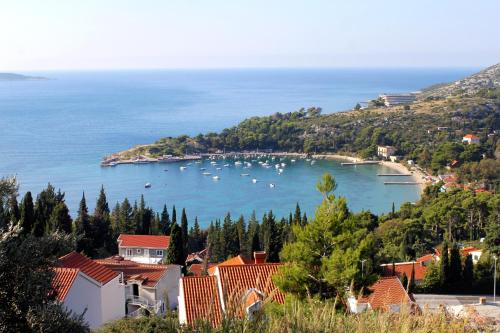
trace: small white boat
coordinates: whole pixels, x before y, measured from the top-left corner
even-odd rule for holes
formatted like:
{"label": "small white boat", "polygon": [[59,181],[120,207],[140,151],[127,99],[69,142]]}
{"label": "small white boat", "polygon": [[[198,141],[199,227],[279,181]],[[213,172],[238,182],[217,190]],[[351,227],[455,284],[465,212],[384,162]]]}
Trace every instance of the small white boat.
{"label": "small white boat", "polygon": [[198,164],[201,164],[201,161],[197,161],[194,163]]}
{"label": "small white boat", "polygon": [[202,171],[206,170],[206,168],[200,168],[201,172]]}
{"label": "small white boat", "polygon": [[212,161],[211,163],[210,161],[210,164],[215,165],[218,163],[216,161]]}
{"label": "small white boat", "polygon": [[293,159],[292,158],[291,163],[295,163],[296,161],[297,160]]}
{"label": "small white boat", "polygon": [[242,162],[238,161],[237,161],[233,164],[238,165],[242,165]]}
{"label": "small white boat", "polygon": [[187,167],[185,166],[181,166],[180,169],[182,171],[187,169]]}
{"label": "small white boat", "polygon": [[281,163],[281,167],[285,168],[284,167],[287,165],[285,163]]}
{"label": "small white boat", "polygon": [[244,173],[240,174],[240,176],[247,176],[251,175],[247,173]]}
{"label": "small white boat", "polygon": [[275,184],[274,183],[270,183],[269,186],[270,188],[274,188],[275,186]]}
{"label": "small white boat", "polygon": [[214,180],[218,180],[221,178],[218,176],[213,176],[212,179]]}
{"label": "small white boat", "polygon": [[202,174],[206,176],[208,176],[212,174],[209,172],[203,172]]}
{"label": "small white boat", "polygon": [[224,167],[229,167],[231,165],[227,164],[224,164]]}
{"label": "small white boat", "polygon": [[311,159],[307,158],[306,157],[306,161],[309,162],[311,161]]}
{"label": "small white boat", "polygon": [[188,165],[188,166],[193,164],[191,162],[186,164]]}
{"label": "small white boat", "polygon": [[313,165],[317,162],[314,160],[313,160],[311,161],[311,165]]}
{"label": "small white boat", "polygon": [[149,182],[145,184],[145,188],[151,188],[152,184],[151,186],[151,182],[150,184]]}
{"label": "small white boat", "polygon": [[285,170],[281,168],[277,170],[279,171],[277,172],[281,173]]}
{"label": "small white boat", "polygon": [[276,164],[275,167],[277,170],[278,168],[279,170],[280,164]]}
{"label": "small white boat", "polygon": [[252,183],[255,183],[253,184],[257,183],[257,179],[253,178],[255,179],[252,179]]}
{"label": "small white boat", "polygon": [[216,170],[222,170],[222,168],[218,167],[217,166]]}

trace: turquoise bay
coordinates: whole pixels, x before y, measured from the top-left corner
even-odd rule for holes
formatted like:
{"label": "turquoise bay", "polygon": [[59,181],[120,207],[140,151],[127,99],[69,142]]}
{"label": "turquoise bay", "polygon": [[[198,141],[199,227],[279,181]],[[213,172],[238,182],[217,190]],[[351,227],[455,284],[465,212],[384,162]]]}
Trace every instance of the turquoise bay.
{"label": "turquoise bay", "polygon": [[[158,210],[165,204],[187,209],[189,220],[198,215],[202,226],[230,211],[232,215],[248,215],[254,210],[260,215],[271,208],[280,217],[293,210],[297,201],[310,217],[321,198],[313,186],[325,170],[335,175],[339,184],[337,193],[346,196],[352,210],[368,209],[375,213],[388,212],[394,202],[396,206],[406,201],[416,201],[419,195],[417,187],[408,186],[385,186],[377,173],[387,171],[375,166],[342,167],[336,161],[319,161],[313,166],[300,160],[293,164],[288,161],[282,176],[273,169],[265,169],[255,164],[246,170],[233,166],[218,171],[206,161],[204,167],[214,175],[219,174],[221,179],[215,182],[211,176],[204,176],[195,163],[182,172],[177,164],[125,165],[112,168],[100,168],[99,163],[102,156],[138,144],[151,142],[161,137],[221,130],[248,117],[296,110],[301,107],[318,106],[328,113],[349,109],[359,101],[365,101],[384,92],[404,92],[417,90],[428,85],[457,79],[471,73],[475,69],[342,69],[315,70],[254,70],[122,71],[23,73],[50,77],[49,81],[0,82],[0,176],[16,175],[21,184],[20,193],[30,190],[36,194],[49,182],[66,192],[66,200],[73,214],[84,191],[91,207],[101,185],[105,186],[111,206],[127,197],[132,201],[144,194],[147,203]],[[143,188],[146,182],[153,184],[150,189]],[[252,178],[261,180],[253,185]],[[268,187],[271,182],[277,185],[273,188]],[[239,176],[249,172],[247,177]]]}

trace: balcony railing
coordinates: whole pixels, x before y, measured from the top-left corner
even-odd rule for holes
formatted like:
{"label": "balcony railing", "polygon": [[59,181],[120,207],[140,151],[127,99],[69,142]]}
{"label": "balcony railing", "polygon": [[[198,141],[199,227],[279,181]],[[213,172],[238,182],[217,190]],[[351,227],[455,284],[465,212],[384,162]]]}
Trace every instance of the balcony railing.
{"label": "balcony railing", "polygon": [[130,295],[131,296],[127,296],[127,302],[130,304],[139,306],[139,309],[136,310],[128,314],[129,317],[135,317],[140,316],[143,314],[143,310],[147,310],[151,313],[158,314],[160,311],[163,303],[161,300],[155,301],[151,301],[145,298],[140,296]]}

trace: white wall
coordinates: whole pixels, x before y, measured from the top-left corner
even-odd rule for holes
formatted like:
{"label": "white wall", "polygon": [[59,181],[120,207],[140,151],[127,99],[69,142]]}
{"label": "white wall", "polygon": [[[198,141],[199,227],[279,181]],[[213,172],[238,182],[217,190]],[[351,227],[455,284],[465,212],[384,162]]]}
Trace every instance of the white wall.
{"label": "white wall", "polygon": [[168,306],[170,309],[174,309],[178,307],[179,285],[179,281],[181,274],[180,266],[176,265],[169,265],[166,272],[159,281],[157,285],[156,291],[156,295],[157,299],[162,299],[167,307],[167,301],[165,298],[165,293],[168,298]]}
{"label": "white wall", "polygon": [[178,314],[180,325],[187,324],[186,304],[185,303],[184,293],[182,281],[180,278],[178,281],[179,287],[178,306]]}
{"label": "white wall", "polygon": [[121,276],[119,275],[110,281],[101,288],[102,312],[102,319],[103,323],[120,318],[125,317],[125,290],[124,285],[119,282]]}
{"label": "white wall", "polygon": [[83,313],[87,309],[84,316],[85,321],[89,324],[90,328],[94,329],[98,327],[102,324],[101,293],[100,286],[79,272],[63,303],[66,308],[79,315]]}

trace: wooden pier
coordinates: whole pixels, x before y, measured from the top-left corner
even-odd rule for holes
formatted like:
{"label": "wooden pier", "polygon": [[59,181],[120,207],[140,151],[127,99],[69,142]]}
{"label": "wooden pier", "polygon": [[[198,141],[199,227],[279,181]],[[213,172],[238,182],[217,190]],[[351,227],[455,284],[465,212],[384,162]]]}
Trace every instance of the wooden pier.
{"label": "wooden pier", "polygon": [[392,176],[390,177],[395,176],[406,176],[404,177],[414,176],[411,174],[377,174],[377,176]]}

